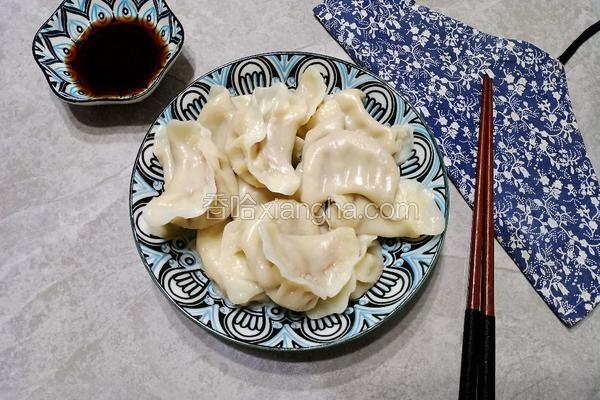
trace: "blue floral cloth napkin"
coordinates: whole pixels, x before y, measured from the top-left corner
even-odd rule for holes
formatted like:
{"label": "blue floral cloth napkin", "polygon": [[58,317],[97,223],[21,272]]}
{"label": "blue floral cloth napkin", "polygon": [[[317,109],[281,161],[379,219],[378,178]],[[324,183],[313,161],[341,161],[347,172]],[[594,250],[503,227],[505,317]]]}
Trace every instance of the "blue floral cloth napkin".
{"label": "blue floral cloth napkin", "polygon": [[477,139],[482,75],[486,72],[493,74],[495,87],[495,236],[546,303],[563,322],[570,326],[584,318],[600,301],[600,193],[597,177],[589,159],[571,107],[564,69],[561,64],[539,48],[527,42],[494,37],[425,7],[416,5],[413,0],[326,0],[314,9],[316,17],[356,62],[377,74],[398,89],[425,117],[441,148],[450,178],[470,205],[473,201]]}

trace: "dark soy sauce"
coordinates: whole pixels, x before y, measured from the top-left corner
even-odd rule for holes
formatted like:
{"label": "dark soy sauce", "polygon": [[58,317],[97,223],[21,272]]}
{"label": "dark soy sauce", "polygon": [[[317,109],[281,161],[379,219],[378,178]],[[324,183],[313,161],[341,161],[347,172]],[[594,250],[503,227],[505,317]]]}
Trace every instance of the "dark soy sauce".
{"label": "dark soy sauce", "polygon": [[140,21],[125,21],[115,20],[108,23],[90,26],[74,44],[66,61],[69,71],[76,81],[78,88],[88,95],[95,97],[106,98],[136,95],[149,86],[165,63],[168,52],[167,46],[159,32],[152,26]]}

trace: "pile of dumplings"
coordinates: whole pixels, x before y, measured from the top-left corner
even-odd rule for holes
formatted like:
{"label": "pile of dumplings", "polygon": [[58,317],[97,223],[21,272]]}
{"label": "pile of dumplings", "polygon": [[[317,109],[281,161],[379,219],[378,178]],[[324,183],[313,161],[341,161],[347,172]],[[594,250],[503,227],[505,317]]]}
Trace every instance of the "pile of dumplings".
{"label": "pile of dumplings", "polygon": [[[171,226],[197,230],[196,247],[207,275],[233,304],[243,305],[256,301],[271,301],[294,311],[305,312],[311,319],[345,311],[350,300],[360,298],[378,279],[384,266],[378,237],[412,237],[441,234],[445,225],[444,217],[435,203],[432,193],[418,182],[401,178],[398,165],[411,155],[413,136],[409,125],[386,126],[373,119],[363,105],[364,94],[358,89],[349,89],[327,96],[325,83],[317,69],[310,67],[302,75],[294,92],[281,83],[255,90],[251,95],[232,96],[225,87],[213,86],[197,121],[171,121],[157,132],[154,143],[154,152],[164,170],[164,191],[145,206],[143,217],[150,231],[161,236]],[[376,213],[384,204],[416,204],[418,215],[384,215]],[[347,208],[355,211],[347,215],[343,211]]]}

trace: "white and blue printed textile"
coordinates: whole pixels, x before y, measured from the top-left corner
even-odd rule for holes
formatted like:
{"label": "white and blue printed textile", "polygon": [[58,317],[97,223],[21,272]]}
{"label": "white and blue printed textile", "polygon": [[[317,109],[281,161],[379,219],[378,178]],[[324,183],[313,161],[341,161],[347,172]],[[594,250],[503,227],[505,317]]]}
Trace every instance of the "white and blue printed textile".
{"label": "white and blue printed textile", "polygon": [[527,42],[495,37],[408,0],[326,0],[315,8],[315,16],[358,64],[367,68],[395,86],[424,116],[441,147],[449,176],[469,204],[473,203],[477,138],[482,76],[486,71],[494,75],[495,131],[495,236],[543,299],[562,321],[570,326],[584,318],[600,300],[600,193],[597,177],[589,159],[572,110],[563,66],[544,51]]}

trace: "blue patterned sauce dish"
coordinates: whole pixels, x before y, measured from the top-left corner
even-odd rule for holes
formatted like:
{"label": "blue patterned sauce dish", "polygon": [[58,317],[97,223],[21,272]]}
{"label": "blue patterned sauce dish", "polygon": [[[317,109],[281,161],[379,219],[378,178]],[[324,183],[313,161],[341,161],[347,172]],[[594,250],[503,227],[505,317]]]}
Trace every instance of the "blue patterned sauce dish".
{"label": "blue patterned sauce dish", "polygon": [[61,99],[69,103],[86,105],[95,104],[128,103],[141,101],[154,91],[181,51],[184,37],[183,27],[163,0],[65,0],[36,33],[32,47],[34,58],[42,70],[53,92]]}

